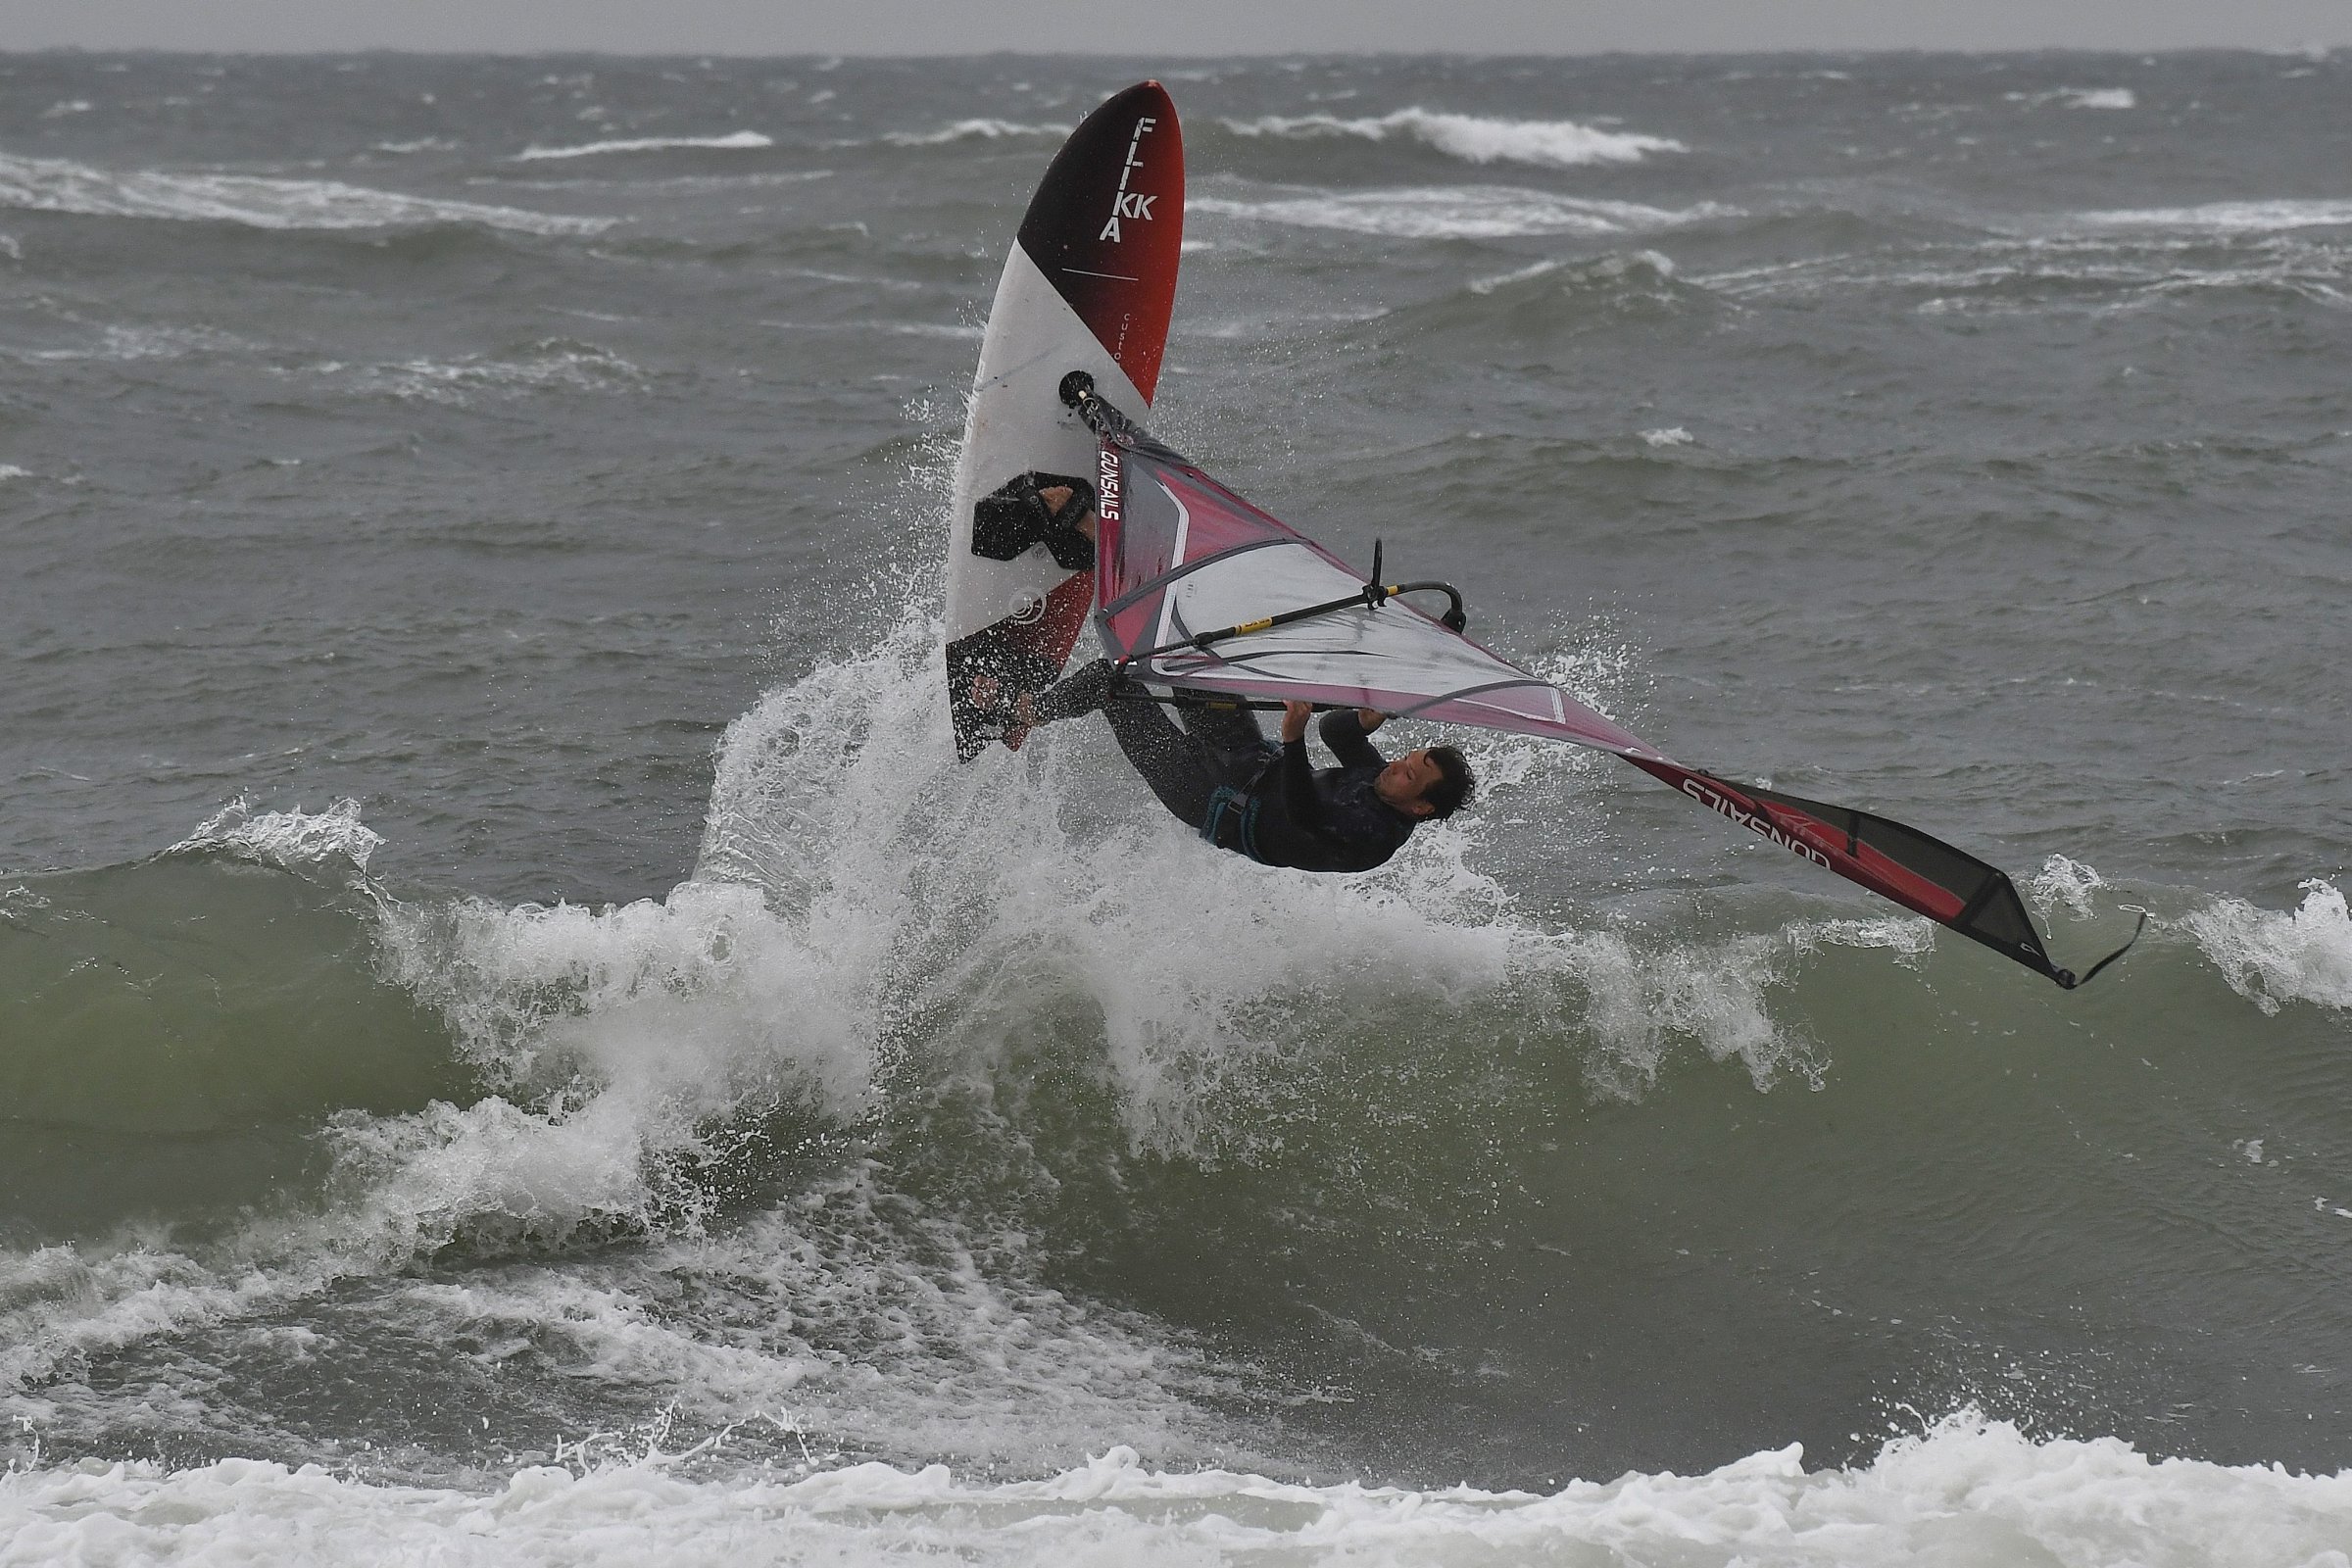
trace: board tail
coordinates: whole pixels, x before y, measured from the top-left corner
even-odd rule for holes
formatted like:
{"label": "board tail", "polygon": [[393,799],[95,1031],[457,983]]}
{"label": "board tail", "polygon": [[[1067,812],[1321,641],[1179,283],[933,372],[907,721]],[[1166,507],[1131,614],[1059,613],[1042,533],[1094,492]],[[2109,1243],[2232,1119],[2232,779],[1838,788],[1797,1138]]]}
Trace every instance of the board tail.
{"label": "board tail", "polygon": [[1068,660],[1093,598],[1085,548],[1066,528],[1032,536],[1000,526],[1007,486],[1039,488],[1092,468],[1093,440],[1064,408],[1054,390],[1064,373],[1083,368],[1148,406],[1156,384],[1180,264],[1185,183],[1181,127],[1166,90],[1146,80],[1116,93],[1089,114],[1054,156],[1024,214],[992,308],[958,467],[949,557],[946,665],[957,756],[973,759],[998,741],[1016,749],[1026,734],[1020,703],[1054,682]]}

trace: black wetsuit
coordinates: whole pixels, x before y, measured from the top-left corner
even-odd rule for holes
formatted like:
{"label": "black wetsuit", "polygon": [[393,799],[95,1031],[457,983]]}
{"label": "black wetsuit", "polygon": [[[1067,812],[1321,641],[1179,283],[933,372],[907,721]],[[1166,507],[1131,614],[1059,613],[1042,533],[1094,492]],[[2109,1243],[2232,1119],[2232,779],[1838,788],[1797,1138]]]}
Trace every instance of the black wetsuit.
{"label": "black wetsuit", "polygon": [[1379,798],[1373,786],[1386,761],[1369,741],[1353,710],[1335,710],[1323,716],[1319,732],[1341,765],[1317,770],[1310,766],[1303,739],[1278,746],[1265,738],[1250,710],[1239,708],[1187,708],[1185,727],[1176,724],[1157,702],[1124,696],[1104,704],[1103,712],[1124,753],[1166,808],[1212,842],[1264,863],[1314,871],[1348,872],[1368,870],[1388,861],[1410,834],[1418,819],[1395,810]]}

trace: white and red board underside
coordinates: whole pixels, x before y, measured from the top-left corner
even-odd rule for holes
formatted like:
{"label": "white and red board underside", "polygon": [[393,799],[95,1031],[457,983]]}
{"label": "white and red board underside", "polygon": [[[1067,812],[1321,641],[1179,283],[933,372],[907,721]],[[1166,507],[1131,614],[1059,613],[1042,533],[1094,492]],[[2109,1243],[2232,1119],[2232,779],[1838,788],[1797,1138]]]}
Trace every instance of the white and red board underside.
{"label": "white and red board underside", "polygon": [[1146,80],[1113,96],[1082,121],[1052,163],[1024,216],[990,312],[954,488],[947,575],[947,675],[958,756],[974,757],[996,739],[1017,748],[1024,732],[1006,717],[1018,696],[1052,684],[1069,658],[1093,597],[1090,576],[1060,567],[1043,546],[1007,562],[975,555],[971,549],[974,506],[1007,482],[1027,473],[1091,475],[1095,465],[1096,438],[1061,402],[1057,388],[1068,371],[1084,370],[1112,404],[1140,416],[1154,392],[1173,304],[1183,227],[1184,169],[1181,133],[1173,104],[1160,84]]}

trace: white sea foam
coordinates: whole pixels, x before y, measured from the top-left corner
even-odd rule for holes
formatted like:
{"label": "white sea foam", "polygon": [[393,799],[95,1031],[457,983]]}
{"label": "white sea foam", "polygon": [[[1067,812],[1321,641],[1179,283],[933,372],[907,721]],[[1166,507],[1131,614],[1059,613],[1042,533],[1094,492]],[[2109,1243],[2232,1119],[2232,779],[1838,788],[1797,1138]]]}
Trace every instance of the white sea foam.
{"label": "white sea foam", "polygon": [[2335,1008],[2352,1008],[2352,919],[2343,891],[2328,881],[2316,879],[2301,884],[2306,897],[2294,911],[2264,910],[2238,898],[2222,899],[2189,913],[2180,922],[2235,991],[2268,1014],[2276,1014],[2286,1002],[2305,1002]]}
{"label": "white sea foam", "polygon": [[1648,445],[1655,448],[1692,444],[1695,439],[1687,428],[1679,426],[1643,430],[1640,432],[1641,438]]}
{"label": "white sea foam", "polygon": [[96,342],[78,347],[15,351],[14,357],[28,361],[59,363],[95,361],[122,362],[181,359],[191,354],[244,352],[259,347],[253,341],[206,326],[134,325],[108,323],[99,328]]}
{"label": "white sea foam", "polygon": [[1557,271],[1564,265],[1556,259],[1546,259],[1501,273],[1475,278],[1466,285],[1469,291],[1475,295],[1488,296],[1500,289]]}
{"label": "white sea foam", "polygon": [[[563,340],[544,340],[504,356],[474,356],[452,362],[419,360],[364,368],[353,373],[359,390],[399,398],[466,407],[478,395],[542,391],[614,392],[637,386],[645,373],[627,359],[594,345]],[[342,373],[341,365],[316,367],[322,373]]]}
{"label": "white sea foam", "polygon": [[2352,199],[2283,199],[2279,200],[2221,202],[2190,207],[2095,211],[2075,215],[2074,221],[2098,227],[2163,229],[2225,234],[2281,231],[2310,227],[2352,226]]}
{"label": "white sea foam", "polygon": [[604,140],[586,144],[551,147],[532,145],[515,155],[515,161],[560,160],[673,149],[727,150],[757,150],[770,148],[775,144],[770,136],[747,129],[719,135],[704,136],[665,136]]}
{"label": "white sea foam", "polygon": [[2094,912],[2092,894],[2107,884],[2095,868],[2060,854],[2053,854],[2047,857],[2040,870],[2027,882],[2025,892],[2046,919],[2054,908],[2062,904],[2076,920],[2089,919]]}
{"label": "white sea foam", "polygon": [[2063,108],[2088,110],[2130,110],[2136,107],[2136,95],[2132,89],[2121,87],[2082,88],[2067,87],[2041,92],[2013,92],[2006,95],[2008,100],[2034,106],[2055,104]]}
{"label": "white sea foam", "polygon": [[1661,229],[1719,216],[1725,211],[1710,204],[1677,211],[1625,202],[1574,197],[1511,186],[1466,186],[1384,188],[1339,192],[1312,190],[1251,199],[1199,196],[1190,203],[1191,212],[1302,226],[1409,238],[1484,238],[1550,234],[1611,234]]}
{"label": "white sea foam", "polygon": [[[1498,883],[1475,866],[1484,843],[1471,820],[1428,826],[1380,873],[1352,880],[1275,872],[1200,849],[1194,836],[1152,809],[1102,819],[1083,803],[1133,796],[1099,784],[1124,771],[1097,725],[1050,729],[1019,757],[998,752],[960,769],[944,761],[946,717],[934,678],[935,631],[927,617],[909,616],[886,646],[772,695],[730,729],[704,849],[704,876],[756,885],[776,909],[810,909],[838,953],[878,990],[872,1017],[886,1037],[905,1037],[905,1020],[954,1009],[965,1051],[1009,1052],[1045,1011],[1073,1004],[1098,1020],[1129,1138],[1143,1148],[1210,1151],[1241,1135],[1219,1117],[1227,1087],[1298,1052],[1298,998],[1345,1035],[1355,1012],[1374,1028],[1385,997],[1405,991],[1430,1004],[1506,1005],[1525,1017],[1583,1016],[1592,1043],[1588,1067],[1604,1093],[1639,1094],[1680,1050],[1741,1062],[1759,1082],[1810,1069],[1812,1048],[1770,1018],[1766,995],[1792,975],[1803,942],[1889,941],[1858,927],[1687,945],[1593,930],[1550,931],[1513,917]],[[1582,760],[1535,742],[1480,736],[1469,743],[1492,789],[1522,766],[1576,770]]]}
{"label": "white sea foam", "polygon": [[612,226],[615,220],[542,214],[515,208],[422,197],[322,180],[303,180],[237,174],[145,171],[114,172],[59,160],[24,158],[0,154],[0,206],[93,216],[234,222],[267,229],[332,230],[459,223],[545,235],[597,233]]}
{"label": "white sea foam", "polygon": [[33,471],[12,464],[0,464],[0,481],[35,477]]}
{"label": "white sea foam", "polygon": [[320,1469],[235,1458],[173,1472],[143,1462],[23,1471],[0,1477],[0,1537],[13,1543],[11,1561],[276,1564],[618,1565],[758,1561],[866,1563],[944,1559],[981,1565],[1281,1562],[1381,1565],[1518,1561],[1672,1562],[1691,1568],[1889,1568],[1929,1561],[1956,1568],[2006,1568],[2015,1563],[2195,1563],[2207,1568],[2343,1568],[2352,1521],[2352,1474],[2302,1477],[2281,1469],[2149,1457],[2117,1439],[2033,1441],[2011,1425],[1964,1414],[1887,1446],[1866,1466],[1807,1472],[1794,1445],[1691,1476],[1639,1473],[1542,1493],[1301,1484],[1221,1469],[1155,1472],[1124,1446],[1046,1480],[992,1483],[936,1465],[911,1472],[870,1462],[792,1477],[691,1482],[658,1449],[599,1468],[526,1467],[491,1494],[358,1483]]}
{"label": "white sea foam", "polygon": [[[225,1255],[197,1258],[154,1237],[0,1254],[0,1453],[31,1440],[87,1393],[56,1381],[59,1369],[165,1335],[223,1334],[222,1326],[300,1301],[333,1286],[413,1334],[492,1347],[495,1358],[528,1346],[603,1391],[607,1408],[626,1409],[632,1389],[669,1424],[705,1431],[761,1418],[797,1429],[787,1457],[829,1460],[845,1448],[1020,1467],[1076,1460],[1084,1434],[1118,1430],[1167,1455],[1200,1451],[1200,1397],[1234,1389],[1237,1380],[1168,1330],[1125,1312],[1073,1300],[1006,1266],[998,1241],[897,1200],[861,1164],[711,1235],[673,1221],[671,1236],[599,1259],[571,1253],[416,1280],[403,1269],[462,1235],[471,1246],[559,1244],[586,1215],[563,1223],[563,1208],[599,1197],[579,1151],[540,1141],[533,1160],[507,1159],[490,1185],[486,1144],[452,1148],[433,1173],[418,1167],[314,1220],[254,1220]],[[555,1446],[562,1433],[525,1429],[510,1436],[523,1464]],[[693,1279],[698,1311],[683,1317],[658,1308],[681,1279]],[[638,1450],[629,1434],[611,1432],[584,1446],[592,1456]],[[635,1178],[614,1166],[604,1198],[629,1205]],[[495,1101],[500,1115],[519,1129],[526,1115]],[[9,1527],[0,1514],[0,1564]]]}
{"label": "white sea foam", "polygon": [[1924,315],[2007,315],[2074,312],[2096,314],[2139,309],[2172,296],[2205,289],[2283,291],[2332,306],[2344,304],[2351,272],[2339,246],[2285,234],[2220,252],[2214,238],[2317,225],[2331,212],[2352,227],[2352,204],[2313,204],[2282,212],[2276,205],[2057,215],[2017,224],[2017,235],[1928,249],[1906,265],[1890,268],[1877,256],[1835,256],[1713,273],[1693,279],[1701,288],[1732,298],[1815,296],[1862,289],[1933,292],[1910,307]]}
{"label": "white sea foam", "polygon": [[[515,1265],[455,1281],[397,1285],[399,1315],[424,1332],[497,1342],[524,1339],[556,1348],[571,1375],[592,1378],[600,1388],[649,1390],[675,1422],[702,1430],[787,1416],[798,1437],[782,1455],[796,1461],[848,1449],[1012,1465],[1026,1473],[1083,1457],[1082,1433],[1121,1432],[1162,1453],[1195,1451],[1204,1421],[1187,1397],[1233,1388],[1234,1380],[1166,1329],[1116,1310],[1072,1300],[985,1255],[996,1239],[972,1235],[951,1218],[900,1202],[862,1166],[713,1235],[679,1235],[627,1257]],[[648,1308],[677,1279],[695,1280],[699,1311],[690,1319]]]}
{"label": "white sea foam", "polygon": [[242,796],[221,808],[167,853],[213,853],[291,870],[340,866],[362,873],[384,839],[362,823],[358,802],[348,799],[337,800],[321,812],[312,813],[298,808],[283,811],[256,811]]}
{"label": "white sea foam", "polygon": [[1072,127],[1062,123],[1028,123],[989,118],[965,119],[930,131],[887,131],[881,139],[894,145],[908,146],[938,145],[963,140],[995,140],[1010,137],[1041,136],[1067,137]]}
{"label": "white sea foam", "polygon": [[1480,164],[1504,161],[1555,168],[1638,162],[1652,153],[1677,153],[1689,150],[1678,140],[1633,132],[1604,130],[1571,121],[1517,121],[1437,112],[1413,106],[1378,118],[1345,119],[1321,114],[1298,117],[1270,116],[1249,121],[1226,120],[1221,122],[1234,133],[1249,137],[1303,138],[1348,137],[1381,141],[1394,137],[1413,139],[1457,159]]}

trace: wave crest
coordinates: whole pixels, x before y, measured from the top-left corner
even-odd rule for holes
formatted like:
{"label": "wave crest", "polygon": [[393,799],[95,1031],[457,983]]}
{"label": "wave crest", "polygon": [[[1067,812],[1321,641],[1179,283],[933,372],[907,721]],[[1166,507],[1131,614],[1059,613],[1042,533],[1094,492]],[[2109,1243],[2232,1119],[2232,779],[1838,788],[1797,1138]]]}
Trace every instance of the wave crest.
{"label": "wave crest", "polygon": [[2268,232],[2312,227],[2352,226],[2352,199],[2280,199],[2277,200],[2217,202],[2190,207],[2093,211],[2075,215],[2075,221],[2099,228],[2136,228],[2228,234]]}
{"label": "wave crest", "polygon": [[344,230],[456,223],[543,235],[588,235],[610,228],[617,220],[543,214],[510,207],[424,197],[330,181],[205,172],[177,173],[147,170],[113,172],[63,161],[0,156],[0,206],[87,216],[231,222],[272,230]]}
{"label": "wave crest", "polygon": [[362,822],[358,802],[347,798],[335,801],[323,811],[312,814],[298,808],[283,811],[256,811],[241,795],[210,817],[189,836],[171,847],[167,854],[215,854],[298,872],[322,867],[344,866],[354,873],[365,873],[370,857],[385,840]]}
{"label": "wave crest", "polygon": [[2321,878],[2301,883],[2306,899],[2294,911],[2264,910],[2238,898],[2222,899],[2183,917],[2181,922],[2233,990],[2268,1014],[2277,1014],[2284,1002],[2301,1001],[2337,1008],[2352,1008],[2352,913],[2342,890]]}
{"label": "wave crest", "polygon": [[1511,186],[1475,185],[1448,187],[1401,187],[1340,192],[1312,191],[1254,199],[1195,197],[1190,211],[1258,221],[1405,238],[1493,238],[1555,234],[1602,235],[1661,229],[1724,215],[1726,210],[1709,204],[1678,211],[1628,202],[1582,198]]}
{"label": "wave crest", "polygon": [[747,129],[716,136],[680,136],[616,139],[572,146],[547,147],[531,145],[515,156],[515,161],[559,160],[673,149],[727,150],[756,150],[771,148],[775,142],[767,135]]}
{"label": "wave crest", "polygon": [[1067,136],[1073,127],[1057,123],[1028,123],[989,118],[974,118],[956,122],[935,130],[923,132],[902,131],[886,132],[881,140],[897,146],[929,146],[975,139],[990,140],[1023,136]]}
{"label": "wave crest", "polygon": [[804,1557],[843,1562],[941,1556],[991,1566],[1089,1559],[1153,1565],[1218,1560],[1768,1562],[1793,1568],[1871,1568],[1923,1561],[2197,1561],[2225,1568],[2339,1562],[2352,1478],[2147,1455],[2117,1438],[2034,1440],[2013,1424],[1965,1410],[1885,1446],[1868,1465],[1808,1472],[1798,1446],[1760,1451],[1694,1475],[1633,1472],[1606,1482],[1575,1480],[1550,1492],[1300,1483],[1225,1468],[1156,1471],[1124,1444],[1042,1480],[998,1480],[935,1464],[911,1471],[874,1461],[695,1481],[653,1444],[612,1463],[519,1467],[498,1493],[364,1483],[319,1468],[234,1457],[174,1471],[147,1461],[14,1470],[0,1480],[0,1529],[74,1560],[133,1540],[158,1558],[217,1549],[262,1567],[316,1561],[320,1539],[370,1542],[388,1558],[570,1564],[695,1560],[786,1533]]}
{"label": "wave crest", "polygon": [[1604,130],[1571,121],[1517,121],[1431,111],[1415,106],[1376,118],[1347,119],[1321,114],[1298,117],[1270,116],[1249,121],[1224,120],[1220,122],[1233,133],[1247,137],[1303,138],[1349,137],[1382,142],[1394,136],[1412,139],[1449,156],[1477,164],[1504,161],[1553,168],[1639,163],[1652,153],[1680,153],[1690,150],[1678,140],[1634,132]]}

